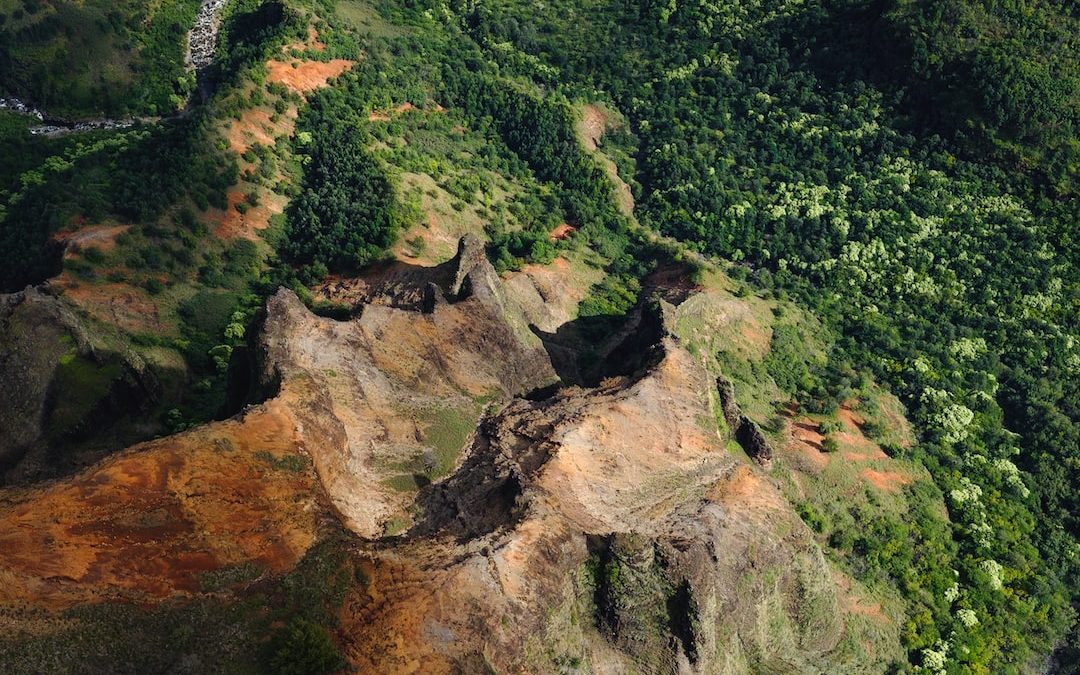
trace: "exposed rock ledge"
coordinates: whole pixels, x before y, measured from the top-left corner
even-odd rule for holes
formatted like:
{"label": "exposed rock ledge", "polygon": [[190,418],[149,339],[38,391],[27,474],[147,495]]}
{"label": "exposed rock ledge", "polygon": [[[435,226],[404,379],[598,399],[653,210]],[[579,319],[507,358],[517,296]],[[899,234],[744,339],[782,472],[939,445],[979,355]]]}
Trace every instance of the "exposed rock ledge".
{"label": "exposed rock ledge", "polygon": [[[548,396],[521,397],[556,380],[548,355],[474,242],[464,241],[457,261],[416,275],[414,293],[372,291],[358,318],[344,322],[314,316],[287,290],[269,300],[262,349],[264,383],[277,389],[272,398],[235,418],[131,449],[66,483],[35,489],[0,501],[1,577],[8,580],[0,604],[28,600],[62,607],[91,599],[164,597],[195,592],[200,572],[250,560],[275,572],[290,566],[318,536],[315,511],[326,505],[357,535],[353,548],[365,578],[344,600],[338,635],[358,672],[555,672],[572,660],[586,670],[613,672],[873,671],[845,646],[848,623],[826,563],[810,532],[761,471],[728,452],[716,428],[712,376],[663,329],[653,356],[639,373],[606,379],[597,388],[566,387]],[[315,470],[289,474],[269,468],[281,458],[307,455]],[[147,504],[158,505],[152,523],[143,517]],[[163,559],[166,571],[146,563]],[[51,555],[60,541],[65,555]]]}
{"label": "exposed rock ledge", "polygon": [[771,467],[773,451],[768,441],[758,425],[743,414],[736,401],[733,383],[721,376],[716,379],[716,384],[724,419],[735,439],[743,448],[749,456],[753,458],[766,469]]}
{"label": "exposed rock ledge", "polygon": [[[464,239],[458,258],[443,269],[431,270],[427,294],[441,297],[444,288],[435,280],[455,279],[444,291],[459,300],[452,302],[432,300],[426,312],[375,302],[364,305],[359,318],[343,322],[313,316],[291,291],[282,289],[269,300],[262,342],[263,380],[295,393],[317,390],[328,402],[327,418],[339,421],[345,434],[345,446],[308,448],[321,478],[346,525],[364,537],[380,537],[391,523],[406,522],[411,501],[409,481],[423,481],[453,469],[468,437],[464,430],[474,430],[487,401],[502,401],[548,385],[557,379],[540,339],[530,332],[520,311],[504,297],[499,280],[475,237]],[[458,438],[440,426],[463,431]]]}

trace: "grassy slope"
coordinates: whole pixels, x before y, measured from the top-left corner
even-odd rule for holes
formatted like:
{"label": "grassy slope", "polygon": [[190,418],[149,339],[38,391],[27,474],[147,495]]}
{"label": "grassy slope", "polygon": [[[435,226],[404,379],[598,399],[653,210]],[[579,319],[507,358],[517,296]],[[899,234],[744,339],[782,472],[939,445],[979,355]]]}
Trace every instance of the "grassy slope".
{"label": "grassy slope", "polygon": [[[917,462],[903,458],[913,439],[900,402],[862,375],[857,386],[845,393],[847,403],[825,412],[811,412],[801,407],[770,373],[770,359],[776,359],[774,333],[783,326],[796,327],[801,338],[802,353],[811,371],[824,370],[833,339],[814,317],[790,301],[748,287],[716,270],[701,275],[702,292],[677,308],[676,331],[685,344],[712,371],[732,380],[741,409],[765,430],[775,451],[772,478],[816,535],[832,564],[844,607],[853,612],[847,648],[883,663],[904,661],[899,641],[900,631],[911,630],[911,618],[892,572],[874,560],[870,548],[907,546],[906,522],[917,516],[943,531],[949,526],[945,505],[928,472]],[[840,431],[825,434],[838,439],[838,449],[831,453],[822,452],[818,431],[832,427]],[[803,427],[813,431],[810,443],[800,441]],[[731,451],[744,457],[741,447],[732,444]]]}

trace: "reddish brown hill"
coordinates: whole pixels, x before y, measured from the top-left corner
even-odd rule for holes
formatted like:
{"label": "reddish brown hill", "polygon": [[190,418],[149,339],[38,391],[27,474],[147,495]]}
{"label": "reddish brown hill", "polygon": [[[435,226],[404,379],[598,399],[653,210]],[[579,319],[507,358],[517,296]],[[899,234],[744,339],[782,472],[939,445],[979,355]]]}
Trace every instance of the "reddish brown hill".
{"label": "reddish brown hill", "polygon": [[200,573],[250,561],[277,573],[290,568],[315,540],[318,486],[301,449],[294,416],[283,400],[251,409],[240,417],[132,448],[71,479],[45,487],[5,493],[0,504],[0,568],[0,603],[27,602],[57,607],[83,602],[125,598],[142,601],[198,591]]}

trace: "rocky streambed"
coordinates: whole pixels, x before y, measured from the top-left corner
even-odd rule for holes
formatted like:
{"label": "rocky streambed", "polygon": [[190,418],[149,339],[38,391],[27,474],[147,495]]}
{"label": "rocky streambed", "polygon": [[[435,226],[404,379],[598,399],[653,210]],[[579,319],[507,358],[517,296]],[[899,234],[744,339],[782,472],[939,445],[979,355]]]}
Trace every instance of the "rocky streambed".
{"label": "rocky streambed", "polygon": [[134,118],[105,118],[71,121],[53,117],[17,98],[0,98],[0,110],[7,110],[31,117],[43,123],[32,127],[28,131],[34,135],[54,136],[103,129],[115,129],[131,127],[139,122],[149,122],[161,119],[156,117]]}
{"label": "rocky streambed", "polygon": [[189,32],[185,60],[188,66],[194,69],[202,87],[204,74],[207,68],[212,65],[220,26],[220,15],[228,0],[204,0],[200,8],[193,26]]}

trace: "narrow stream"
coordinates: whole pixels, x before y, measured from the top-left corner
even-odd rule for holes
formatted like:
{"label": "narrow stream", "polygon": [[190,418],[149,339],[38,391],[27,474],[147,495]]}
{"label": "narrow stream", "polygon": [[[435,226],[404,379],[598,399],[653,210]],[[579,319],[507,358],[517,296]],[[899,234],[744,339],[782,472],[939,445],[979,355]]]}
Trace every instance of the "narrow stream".
{"label": "narrow stream", "polygon": [[[208,67],[212,65],[220,26],[220,14],[228,0],[203,0],[193,25],[188,34],[185,49],[185,64],[195,72],[198,84],[197,94],[203,101],[209,94],[210,84],[206,75]],[[146,123],[159,121],[162,117],[103,118],[71,121],[53,117],[17,98],[0,98],[0,110],[7,110],[34,118],[43,123],[28,129],[32,135],[56,136],[102,129],[120,129],[130,127],[140,122]],[[190,109],[192,101],[184,108],[168,117],[176,117],[184,114]]]}

